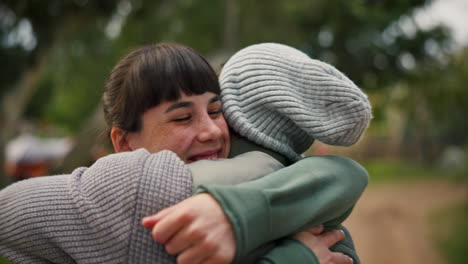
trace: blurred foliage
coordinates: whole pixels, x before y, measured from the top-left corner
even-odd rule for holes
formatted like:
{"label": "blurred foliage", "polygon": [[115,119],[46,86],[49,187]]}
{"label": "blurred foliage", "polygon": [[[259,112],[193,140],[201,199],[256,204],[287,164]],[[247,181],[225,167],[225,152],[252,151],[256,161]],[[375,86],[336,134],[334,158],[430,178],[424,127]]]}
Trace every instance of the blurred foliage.
{"label": "blurred foliage", "polygon": [[0,264],[11,264],[11,262],[10,262],[4,258],[0,256]]}
{"label": "blurred foliage", "polygon": [[[440,142],[449,145],[464,145],[468,143],[468,124],[466,121],[466,113],[468,113],[468,103],[467,105],[468,91],[465,86],[468,81],[468,48],[465,49],[446,58],[439,63],[429,62],[420,65],[416,71],[410,75],[405,82],[407,86],[407,95],[401,104],[408,110],[408,122],[411,122],[410,126],[414,126],[424,113],[429,117],[425,119],[431,128],[430,134]],[[415,107],[410,107],[416,103],[425,106],[422,113]]]}
{"label": "blurred foliage", "polygon": [[432,180],[464,181],[468,180],[466,177],[466,170],[462,173],[458,171],[452,171],[440,169],[425,165],[418,164],[412,161],[381,159],[373,159],[363,162],[362,164],[368,172],[371,183],[380,182],[395,181],[402,182],[409,181]]}
{"label": "blurred foliage", "polygon": [[432,216],[433,238],[436,242],[436,244],[442,251],[449,264],[463,264],[468,263],[468,256],[466,253],[468,249],[468,222],[465,220],[468,219],[468,201],[463,204],[452,207],[443,209],[437,212]]}
{"label": "blurred foliage", "polygon": [[7,178],[2,175],[4,174],[0,174],[0,189],[1,189],[7,185],[8,184],[7,179]]}
{"label": "blurred foliage", "polygon": [[65,124],[71,130],[78,129],[85,118],[92,114],[97,105],[102,93],[102,86],[111,66],[109,62],[117,57],[109,47],[102,35],[102,31],[90,24],[86,29],[79,37],[73,36],[67,39],[65,43],[56,48],[56,54],[52,59],[49,65],[49,69],[45,75],[36,92],[36,96],[48,96],[47,104],[41,109],[39,104],[35,103],[36,111],[29,111],[29,118],[39,118],[60,124]]}
{"label": "blurred foliage", "polygon": [[444,41],[448,39],[448,34],[443,27],[437,27],[429,31],[422,31],[411,19],[412,12],[430,2],[422,0],[410,1],[369,1],[355,0],[325,1],[311,1],[291,0],[274,2],[268,1],[249,1],[249,5],[241,15],[241,29],[240,36],[243,46],[258,42],[270,41],[283,42],[301,48],[313,58],[317,58],[331,63],[344,72],[353,80],[368,90],[381,90],[391,83],[407,75],[407,70],[399,63],[401,56],[408,54],[417,62],[428,57],[423,48],[424,42],[428,40],[434,40],[438,45],[445,46]]}
{"label": "blurred foliage", "polygon": [[[53,0],[45,2],[36,0],[31,1],[25,0],[4,0],[0,5],[0,38],[1,42],[0,54],[7,60],[9,67],[0,73],[0,80],[2,84],[0,87],[0,95],[7,90],[12,82],[16,80],[28,65],[35,63],[43,51],[53,46],[55,41],[62,41],[57,39],[60,30],[64,24],[67,28],[64,30],[70,33],[78,33],[73,31],[92,17],[104,17],[111,14],[115,5],[115,1],[69,1]],[[32,32],[33,38],[26,36],[28,30]]]}
{"label": "blurred foliage", "polygon": [[[345,73],[369,94],[373,104],[374,123],[386,122],[386,109],[395,104],[405,117],[404,140],[430,147],[435,140],[441,145],[467,144],[466,122],[462,122],[468,104],[463,103],[467,93],[463,86],[467,77],[466,51],[452,55],[450,31],[441,26],[423,31],[413,19],[413,12],[431,3],[431,0],[389,1],[356,0],[316,1],[293,0],[275,1],[226,0],[222,1],[184,0],[123,0],[71,1],[7,0],[0,3],[0,55],[7,66],[0,71],[0,96],[10,89],[16,89],[17,81],[42,57],[47,57],[46,68],[40,71],[41,79],[35,84],[35,90],[22,118],[41,124],[58,126],[68,134],[74,135],[98,106],[104,80],[114,64],[136,46],[165,41],[179,42],[193,47],[205,55],[212,55],[227,48],[231,52],[251,44],[262,42],[279,42],[299,48],[314,58],[329,62]],[[20,31],[30,27],[29,41]],[[396,87],[403,91],[396,94]],[[421,152],[432,152],[423,148]]]}

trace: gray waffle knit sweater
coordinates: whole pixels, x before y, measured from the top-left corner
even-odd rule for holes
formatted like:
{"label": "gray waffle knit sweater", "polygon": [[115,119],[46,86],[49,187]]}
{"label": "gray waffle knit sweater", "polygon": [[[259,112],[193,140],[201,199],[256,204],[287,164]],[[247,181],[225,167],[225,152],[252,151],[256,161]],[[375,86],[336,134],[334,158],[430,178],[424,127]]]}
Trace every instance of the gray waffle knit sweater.
{"label": "gray waffle knit sweater", "polygon": [[192,195],[192,181],[189,170],[174,153],[167,151],[151,154],[142,149],[137,151],[110,155],[99,160],[89,168],[80,168],[67,175],[45,177],[19,182],[8,187],[0,192],[0,254],[16,263],[171,263],[175,263],[175,258],[167,254],[161,245],[155,243],[140,223],[142,218],[174,204]]}

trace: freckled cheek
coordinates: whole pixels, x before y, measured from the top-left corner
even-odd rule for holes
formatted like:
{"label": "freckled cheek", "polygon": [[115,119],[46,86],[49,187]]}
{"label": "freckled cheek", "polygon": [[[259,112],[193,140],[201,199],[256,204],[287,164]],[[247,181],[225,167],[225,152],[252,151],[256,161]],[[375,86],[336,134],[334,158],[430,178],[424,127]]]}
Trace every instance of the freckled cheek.
{"label": "freckled cheek", "polygon": [[150,147],[150,152],[154,153],[167,149],[172,150],[174,149],[170,148],[170,143],[172,142],[171,137],[171,133],[170,129],[163,128],[159,128],[159,129],[151,131],[153,132],[146,138],[146,148]]}
{"label": "freckled cheek", "polygon": [[184,129],[180,127],[166,127],[160,128],[152,134],[152,143],[150,142],[152,146],[153,153],[164,150],[170,150],[177,154],[180,158],[184,159],[193,142],[195,139],[195,134],[193,129]]}

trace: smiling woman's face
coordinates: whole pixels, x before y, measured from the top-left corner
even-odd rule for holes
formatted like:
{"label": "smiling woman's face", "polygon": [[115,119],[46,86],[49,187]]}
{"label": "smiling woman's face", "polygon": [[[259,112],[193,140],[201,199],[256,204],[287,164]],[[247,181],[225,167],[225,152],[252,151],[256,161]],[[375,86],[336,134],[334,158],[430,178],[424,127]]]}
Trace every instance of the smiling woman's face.
{"label": "smiling woman's face", "polygon": [[[121,145],[116,148],[116,152],[135,150],[139,148],[146,148],[149,152],[154,153],[163,150],[170,150],[176,153],[184,162],[188,163],[203,159],[210,159],[227,158],[230,148],[230,141],[228,128],[225,120],[222,114],[222,106],[218,95],[210,92],[206,92],[200,95],[196,95],[188,96],[183,93],[179,100],[163,103],[151,108],[142,114],[142,129],[137,132],[130,132],[123,134],[124,141],[119,140]],[[113,146],[116,147],[115,141]]]}

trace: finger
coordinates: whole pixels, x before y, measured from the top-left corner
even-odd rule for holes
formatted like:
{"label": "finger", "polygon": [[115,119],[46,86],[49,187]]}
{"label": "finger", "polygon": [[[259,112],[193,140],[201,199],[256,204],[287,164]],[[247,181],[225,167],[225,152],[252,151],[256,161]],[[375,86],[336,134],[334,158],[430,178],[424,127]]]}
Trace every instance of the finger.
{"label": "finger", "polygon": [[142,220],[142,224],[144,227],[149,229],[155,227],[153,226],[163,218],[169,214],[173,211],[173,207],[169,207],[162,210],[156,214],[149,216],[144,217]]}
{"label": "finger", "polygon": [[344,239],[345,235],[343,231],[339,229],[335,229],[337,230],[332,230],[324,233],[321,235],[320,236],[324,241],[327,247],[330,247],[337,243],[339,241],[343,239]]}
{"label": "finger", "polygon": [[209,258],[209,257],[208,253],[213,251],[207,251],[206,248],[199,245],[193,245],[193,246],[187,249],[180,254],[177,258],[177,264],[198,264],[202,263]]}
{"label": "finger", "polygon": [[353,264],[353,259],[350,257],[342,253],[338,252],[333,252],[332,254],[331,261],[332,263],[339,264]]}
{"label": "finger", "polygon": [[316,226],[312,228],[307,230],[307,232],[308,232],[314,235],[319,235],[323,232],[324,228],[324,226],[323,225],[320,225]]}
{"label": "finger", "polygon": [[189,215],[184,212],[173,212],[162,219],[153,227],[152,234],[154,240],[162,244],[167,243],[169,239],[183,228],[189,223],[191,219]]}
{"label": "finger", "polygon": [[178,232],[166,243],[165,248],[168,253],[172,255],[178,254],[187,249],[193,245],[199,244],[205,237],[204,233],[200,229],[187,227],[185,227]]}
{"label": "finger", "polygon": [[151,216],[143,218],[141,223],[145,228],[150,229],[154,227],[154,225],[158,223],[159,219],[153,216]]}

